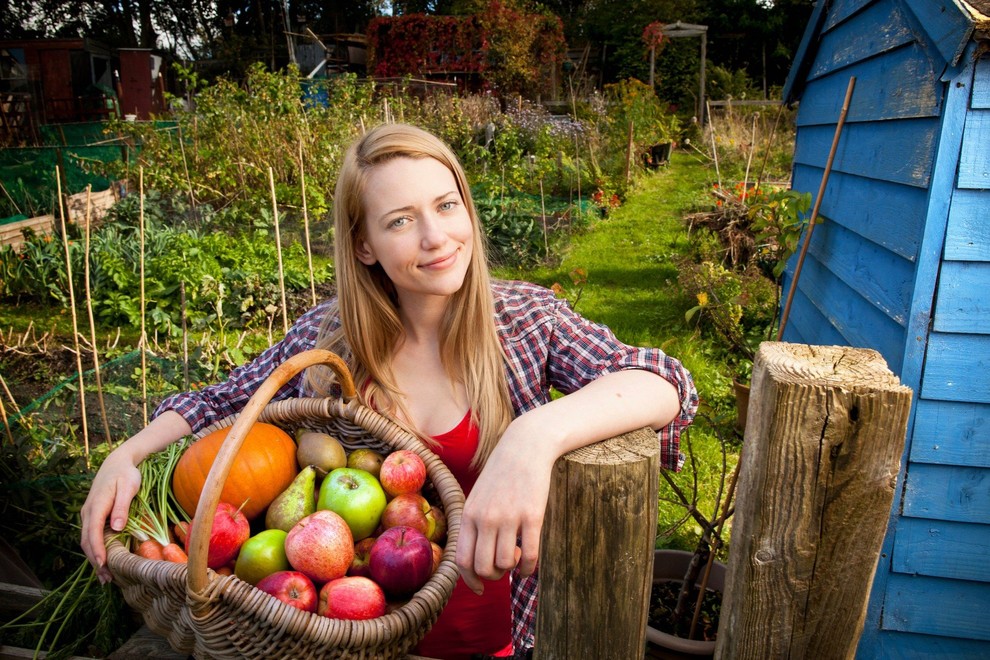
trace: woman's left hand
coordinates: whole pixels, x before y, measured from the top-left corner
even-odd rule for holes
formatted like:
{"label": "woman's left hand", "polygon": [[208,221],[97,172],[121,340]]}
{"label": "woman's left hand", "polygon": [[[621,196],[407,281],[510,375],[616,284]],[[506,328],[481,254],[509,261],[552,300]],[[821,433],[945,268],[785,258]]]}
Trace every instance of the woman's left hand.
{"label": "woman's left hand", "polygon": [[[468,587],[480,594],[483,590],[483,580],[497,580],[518,564],[523,577],[533,574],[539,555],[540,535],[549,492],[551,469],[557,457],[554,452],[546,453],[554,443],[534,442],[531,436],[527,439],[525,414],[511,424],[490,456],[465,503],[455,560]],[[519,537],[522,541],[521,549],[516,543]]]}

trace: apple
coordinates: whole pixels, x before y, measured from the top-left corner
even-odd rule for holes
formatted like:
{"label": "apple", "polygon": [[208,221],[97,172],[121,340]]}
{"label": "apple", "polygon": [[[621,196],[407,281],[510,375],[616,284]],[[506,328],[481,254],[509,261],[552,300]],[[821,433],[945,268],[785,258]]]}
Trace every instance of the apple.
{"label": "apple", "polygon": [[408,493],[418,493],[424,486],[427,472],[425,464],[420,456],[411,450],[397,450],[386,457],[382,463],[379,476],[382,487],[390,497]]}
{"label": "apple", "polygon": [[257,583],[256,587],[289,605],[308,612],[317,612],[318,594],[315,586],[311,579],[299,571],[283,570],[271,574],[262,579]]}
{"label": "apple", "polygon": [[320,486],[317,509],[333,511],[343,518],[350,527],[354,539],[358,540],[371,536],[378,526],[387,501],[385,494],[377,479],[367,471],[353,468],[337,468],[329,473]]}
{"label": "apple", "polygon": [[[215,570],[232,562],[236,558],[241,547],[250,537],[250,524],[240,508],[222,501],[218,504],[212,525],[209,542],[207,563],[208,567]],[[185,548],[188,555],[190,551],[191,533],[186,537]]]}
{"label": "apple", "polygon": [[382,588],[369,578],[361,576],[346,576],[327,582],[320,590],[317,614],[332,618],[354,620],[366,620],[382,616],[386,609],[386,600]]}
{"label": "apple", "polygon": [[427,536],[428,540],[438,540],[446,530],[446,518],[441,524],[436,514],[439,510],[434,508],[425,498],[417,493],[406,493],[394,497],[386,506],[381,518],[382,527],[386,529],[398,526],[407,526],[416,529]]}
{"label": "apple", "polygon": [[377,539],[371,551],[369,563],[372,577],[392,599],[409,596],[425,584],[432,574],[433,552],[430,542],[425,535],[412,527],[398,526],[387,529]]}
{"label": "apple", "polygon": [[267,576],[280,571],[288,571],[290,567],[285,551],[285,540],[288,534],[280,529],[267,529],[249,538],[242,546],[235,562],[234,572],[237,577],[253,585],[257,585],[259,581]]}
{"label": "apple", "polygon": [[443,549],[438,543],[431,541],[431,548],[433,552],[433,559],[432,572],[435,573],[439,566],[442,559]]}
{"label": "apple", "polygon": [[321,510],[302,518],[288,533],[285,540],[285,550],[287,558],[292,568],[303,573],[316,583],[324,583],[336,578],[344,576],[354,557],[354,540],[349,526],[338,514],[327,510]]}
{"label": "apple", "polygon": [[350,567],[349,567],[346,575],[370,577],[370,568],[369,564],[370,558],[370,552],[377,537],[368,537],[359,541],[355,545],[355,555]]}
{"label": "apple", "polygon": [[379,453],[369,448],[360,448],[355,450],[348,455],[346,467],[360,469],[364,470],[372,474],[376,479],[379,478],[380,470],[384,457]]}
{"label": "apple", "polygon": [[427,536],[431,542],[442,543],[446,534],[447,528],[447,521],[445,513],[441,508],[434,506],[431,511],[427,516],[428,520],[431,514],[435,521],[432,529],[427,531]]}

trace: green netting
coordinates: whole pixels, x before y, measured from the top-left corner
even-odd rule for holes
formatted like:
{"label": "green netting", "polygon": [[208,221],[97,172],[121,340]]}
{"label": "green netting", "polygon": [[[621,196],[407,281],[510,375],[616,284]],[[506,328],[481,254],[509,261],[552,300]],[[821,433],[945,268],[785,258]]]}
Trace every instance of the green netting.
{"label": "green netting", "polygon": [[[144,417],[140,349],[100,364],[100,387],[98,391],[94,367],[84,372],[86,420],[90,444],[105,441],[104,411],[111,438],[115,443],[124,440],[144,427]],[[64,380],[41,396],[27,403],[17,401],[21,408],[12,414],[7,405],[8,425],[14,434],[31,432],[33,428],[51,428],[64,423],[77,426],[76,436],[82,439],[82,407],[79,394],[78,373]],[[181,361],[162,358],[147,352],[145,362],[149,418],[157,406],[166,396],[186,388],[184,382],[184,369]],[[0,438],[7,433],[0,422]],[[91,362],[88,356],[83,363]]]}

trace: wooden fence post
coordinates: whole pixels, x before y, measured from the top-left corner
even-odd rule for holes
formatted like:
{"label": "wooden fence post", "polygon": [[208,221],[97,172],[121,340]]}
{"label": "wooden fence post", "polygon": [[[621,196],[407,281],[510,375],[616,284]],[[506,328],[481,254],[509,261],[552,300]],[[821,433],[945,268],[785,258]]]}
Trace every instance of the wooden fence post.
{"label": "wooden fence post", "polygon": [[726,585],[715,657],[722,659],[749,658],[853,658],[861,634],[871,585],[893,500],[912,397],[911,389],[902,385],[875,350],[764,341],[755,360],[747,427],[742,453]]}
{"label": "wooden fence post", "polygon": [[539,604],[537,612],[535,657],[539,660],[585,658],[643,659],[658,509],[659,447],[655,431],[641,429],[566,454],[555,464],[542,536],[539,569]]}

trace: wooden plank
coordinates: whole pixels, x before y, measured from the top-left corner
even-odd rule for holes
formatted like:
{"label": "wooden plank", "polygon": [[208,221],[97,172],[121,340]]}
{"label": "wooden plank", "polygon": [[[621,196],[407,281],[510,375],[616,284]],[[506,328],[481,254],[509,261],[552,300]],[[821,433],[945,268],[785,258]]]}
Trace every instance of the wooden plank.
{"label": "wooden plank", "polygon": [[952,194],[945,240],[945,260],[990,261],[990,211],[990,190],[964,190],[956,189]]}
{"label": "wooden plank", "polygon": [[922,464],[910,464],[907,475],[903,503],[903,516],[982,524],[990,519],[990,469]]}
{"label": "wooden plank", "polygon": [[958,0],[903,0],[904,4],[916,15],[919,24],[924,30],[945,63],[953,66],[962,55],[973,31],[973,20],[967,9],[962,6]]}
{"label": "wooden plank", "polygon": [[867,6],[874,2],[874,0],[836,0],[831,3],[824,3],[830,5],[824,28],[826,31],[834,28],[835,26],[848,19]]}
{"label": "wooden plank", "polygon": [[916,405],[915,426],[913,432],[910,459],[915,462],[990,468],[990,405],[964,402],[933,401],[920,398]]}
{"label": "wooden plank", "polygon": [[727,660],[734,658],[851,658],[861,632],[872,575],[876,567],[896,487],[895,479],[904,442],[912,395],[911,390],[901,385],[874,350],[763,342],[755,360],[744,452],[740,459],[732,542],[715,656]]}
{"label": "wooden plank", "polygon": [[[817,58],[808,76],[809,81],[829,73],[872,58],[915,41],[915,36],[898,5],[887,3],[873,3],[851,20],[827,28],[821,39]],[[830,14],[830,18],[836,14],[834,9]]]}
{"label": "wooden plank", "polygon": [[971,101],[969,106],[973,109],[990,109],[990,59],[984,57],[978,60],[975,65]]}
{"label": "wooden plank", "polygon": [[54,221],[55,219],[53,215],[44,215],[10,223],[0,225],[0,246],[5,245],[10,245],[16,250],[20,248],[25,242],[23,234],[23,230],[31,230],[38,234],[50,234],[54,233]]}
{"label": "wooden plank", "polygon": [[0,612],[5,620],[9,620],[14,615],[19,614],[32,607],[42,600],[47,593],[45,590],[35,587],[21,585],[4,582],[0,584]]}
{"label": "wooden plank", "polygon": [[[104,191],[93,192],[89,195],[90,215],[92,226],[96,226],[105,218],[111,207],[120,201],[116,186],[112,186]],[[71,223],[83,225],[86,218],[87,194],[83,192],[66,196],[66,204],[67,220]]]}
{"label": "wooden plank", "polygon": [[[927,193],[924,189],[832,171],[822,203],[822,209],[827,209],[831,221],[910,261],[916,260],[924,223]],[[797,164],[793,168],[793,189],[817,194],[824,169]]]}
{"label": "wooden plank", "polygon": [[902,660],[937,660],[941,659],[964,660],[978,660],[990,657],[990,642],[963,639],[930,635],[914,634],[895,631],[876,631],[875,636],[876,647],[871,646],[867,648],[862,643],[856,657],[865,658],[882,658]]}
{"label": "wooden plank", "polygon": [[[43,652],[35,653],[34,649],[29,649],[0,645],[0,660],[26,660],[43,659],[47,657],[47,653]],[[92,656],[69,656],[64,660],[97,660]]]}
{"label": "wooden plank", "polygon": [[797,117],[798,125],[834,124],[842,106],[850,77],[854,75],[857,79],[847,118],[847,122],[861,122],[879,120],[925,117],[936,117],[940,114],[944,85],[938,78],[924,50],[915,42],[866,61],[860,62],[808,82]]}
{"label": "wooden plank", "polygon": [[[833,164],[833,171],[842,172],[920,187],[927,187],[931,179],[934,152],[939,121],[931,119],[905,119],[845,125]],[[834,136],[834,124],[799,128],[794,157],[796,163],[824,168]]]}
{"label": "wooden plank", "polygon": [[[798,289],[819,311],[827,321],[828,325],[841,335],[843,341],[835,342],[825,326],[818,332],[813,332],[808,339],[810,344],[836,344],[872,348],[882,354],[893,372],[899,374],[904,335],[904,329],[897,324],[879,309],[864,299],[860,293],[838,278],[815,256],[810,251],[803,266]],[[816,233],[823,227],[817,227]]]}
{"label": "wooden plank", "polygon": [[990,298],[987,294],[987,289],[990,284],[990,263],[968,262],[947,262],[943,263],[939,280],[933,324],[935,331],[986,334],[990,333]]}
{"label": "wooden plank", "polygon": [[966,335],[932,332],[929,338],[921,396],[927,399],[984,403],[990,403],[990,335]]}
{"label": "wooden plank", "polygon": [[893,570],[902,573],[975,581],[990,582],[990,573],[987,569],[987,550],[990,546],[990,525],[979,525],[928,519],[905,518],[899,523],[894,545]]}
{"label": "wooden plank", "polygon": [[960,155],[959,168],[958,187],[965,189],[990,189],[990,150],[987,145],[990,145],[990,110],[972,110],[966,117],[962,148]]}
{"label": "wooden plank", "polygon": [[980,640],[990,640],[990,618],[986,615],[990,607],[990,590],[982,583],[960,581],[918,576],[908,576],[894,573],[890,576],[887,586],[883,619],[883,629]]}
{"label": "wooden plank", "polygon": [[818,261],[826,265],[829,270],[863,298],[882,312],[900,326],[905,326],[911,299],[915,265],[835,223],[827,222],[816,227],[809,248],[809,254],[814,254]]}

